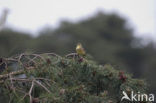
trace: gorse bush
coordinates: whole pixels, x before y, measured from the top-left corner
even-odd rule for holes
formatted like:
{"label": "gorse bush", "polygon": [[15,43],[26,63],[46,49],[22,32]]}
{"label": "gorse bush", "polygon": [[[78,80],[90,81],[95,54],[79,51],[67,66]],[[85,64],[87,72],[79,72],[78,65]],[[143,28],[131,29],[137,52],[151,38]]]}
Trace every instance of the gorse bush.
{"label": "gorse bush", "polygon": [[[53,53],[35,54],[31,54],[23,53],[23,54],[9,58],[1,58],[1,62],[0,67],[1,71],[0,80],[0,85],[1,103],[60,103],[121,103],[122,91],[126,91],[128,93],[132,91],[139,91],[145,94],[147,87],[146,83],[142,80],[138,79],[134,79],[128,74],[114,68],[110,65],[106,64],[104,65],[100,65],[93,60],[90,56],[84,56],[86,57],[79,56],[75,53],[69,54],[63,57],[60,56]],[[129,103],[129,101],[124,100],[123,103]]]}

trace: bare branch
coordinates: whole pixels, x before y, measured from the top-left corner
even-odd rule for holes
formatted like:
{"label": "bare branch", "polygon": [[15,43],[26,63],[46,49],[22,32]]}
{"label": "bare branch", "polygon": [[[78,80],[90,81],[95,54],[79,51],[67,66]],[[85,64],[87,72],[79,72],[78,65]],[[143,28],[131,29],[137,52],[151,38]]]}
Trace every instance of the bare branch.
{"label": "bare branch", "polygon": [[51,93],[44,85],[39,82],[35,80],[35,84],[36,83],[40,86],[44,88],[48,93]]}
{"label": "bare branch", "polygon": [[34,86],[34,81],[33,79],[31,87],[28,94],[30,98],[30,103],[32,103],[32,98],[31,94]]}

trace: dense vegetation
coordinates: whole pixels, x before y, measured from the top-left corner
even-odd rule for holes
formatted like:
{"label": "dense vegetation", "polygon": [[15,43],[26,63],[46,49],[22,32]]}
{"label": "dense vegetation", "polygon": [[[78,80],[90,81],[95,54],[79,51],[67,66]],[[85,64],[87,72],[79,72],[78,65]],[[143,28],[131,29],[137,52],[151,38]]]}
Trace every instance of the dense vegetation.
{"label": "dense vegetation", "polygon": [[63,57],[60,56],[53,53],[33,54],[23,53],[23,54],[9,58],[2,58],[2,64],[4,65],[2,74],[0,76],[0,86],[1,84],[0,90],[1,98],[1,103],[128,103],[131,101],[125,100],[121,101],[122,91],[126,91],[129,96],[132,91],[136,92],[145,93],[147,88],[146,83],[142,80],[137,79],[133,79],[130,75],[114,68],[110,65],[106,64],[107,65],[99,65],[88,56],[82,57],[75,53],[69,54]]}

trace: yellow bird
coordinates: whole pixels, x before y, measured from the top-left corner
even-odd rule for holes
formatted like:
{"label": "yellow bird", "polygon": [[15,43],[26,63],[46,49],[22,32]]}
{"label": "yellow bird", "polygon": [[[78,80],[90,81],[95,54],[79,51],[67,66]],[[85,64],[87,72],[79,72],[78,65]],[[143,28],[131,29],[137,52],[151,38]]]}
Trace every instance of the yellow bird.
{"label": "yellow bird", "polygon": [[80,55],[84,56],[86,53],[84,49],[81,44],[82,43],[78,43],[76,47],[76,51],[78,55]]}

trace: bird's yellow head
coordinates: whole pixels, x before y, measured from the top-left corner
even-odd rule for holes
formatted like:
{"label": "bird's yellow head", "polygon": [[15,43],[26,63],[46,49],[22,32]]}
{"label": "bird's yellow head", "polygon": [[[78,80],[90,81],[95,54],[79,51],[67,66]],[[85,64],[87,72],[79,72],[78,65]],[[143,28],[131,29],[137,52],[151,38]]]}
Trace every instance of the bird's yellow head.
{"label": "bird's yellow head", "polygon": [[77,46],[77,48],[82,48],[82,44],[80,43],[78,43]]}

